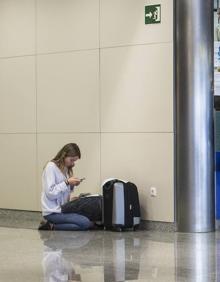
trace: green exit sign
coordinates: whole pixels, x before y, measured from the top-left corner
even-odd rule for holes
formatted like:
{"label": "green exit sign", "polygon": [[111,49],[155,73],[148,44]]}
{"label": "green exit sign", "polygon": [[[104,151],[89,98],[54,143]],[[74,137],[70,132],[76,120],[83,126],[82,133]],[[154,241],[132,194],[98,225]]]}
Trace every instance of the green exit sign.
{"label": "green exit sign", "polygon": [[157,5],[151,5],[145,6],[145,24],[152,24],[161,23],[161,5],[159,4]]}

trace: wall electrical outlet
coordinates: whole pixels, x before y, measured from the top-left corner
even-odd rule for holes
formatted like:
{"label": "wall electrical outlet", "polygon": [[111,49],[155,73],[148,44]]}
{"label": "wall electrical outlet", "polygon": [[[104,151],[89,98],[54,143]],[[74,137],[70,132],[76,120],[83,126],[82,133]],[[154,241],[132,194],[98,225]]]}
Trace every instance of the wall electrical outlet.
{"label": "wall electrical outlet", "polygon": [[157,195],[157,188],[155,187],[151,187],[150,190],[150,196],[152,197],[156,197]]}

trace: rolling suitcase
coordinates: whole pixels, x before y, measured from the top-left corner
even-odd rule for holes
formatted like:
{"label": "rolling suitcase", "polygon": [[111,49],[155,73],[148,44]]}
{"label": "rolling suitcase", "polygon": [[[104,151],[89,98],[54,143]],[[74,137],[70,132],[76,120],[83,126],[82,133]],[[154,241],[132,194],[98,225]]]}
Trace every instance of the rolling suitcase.
{"label": "rolling suitcase", "polygon": [[140,206],[139,202],[138,191],[136,185],[132,183],[117,179],[109,179],[103,183],[102,190],[103,188],[103,224],[105,229],[113,229],[119,231],[126,229],[131,229],[135,230],[139,226],[140,222]]}

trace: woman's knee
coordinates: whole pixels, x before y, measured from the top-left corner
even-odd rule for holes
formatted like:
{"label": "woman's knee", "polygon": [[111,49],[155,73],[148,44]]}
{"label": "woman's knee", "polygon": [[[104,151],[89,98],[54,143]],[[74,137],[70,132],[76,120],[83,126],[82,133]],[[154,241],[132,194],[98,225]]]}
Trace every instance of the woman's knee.
{"label": "woman's knee", "polygon": [[80,216],[80,219],[78,223],[80,227],[80,229],[85,230],[86,230],[90,229],[93,225],[93,224],[88,218],[84,216]]}

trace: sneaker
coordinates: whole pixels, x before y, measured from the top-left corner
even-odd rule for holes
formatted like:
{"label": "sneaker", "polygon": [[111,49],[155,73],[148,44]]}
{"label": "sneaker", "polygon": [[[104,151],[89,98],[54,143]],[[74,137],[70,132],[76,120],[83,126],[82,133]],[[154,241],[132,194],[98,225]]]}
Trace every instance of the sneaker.
{"label": "sneaker", "polygon": [[45,220],[41,221],[40,226],[39,224],[38,230],[53,230],[53,224],[52,224],[47,221],[43,221]]}

